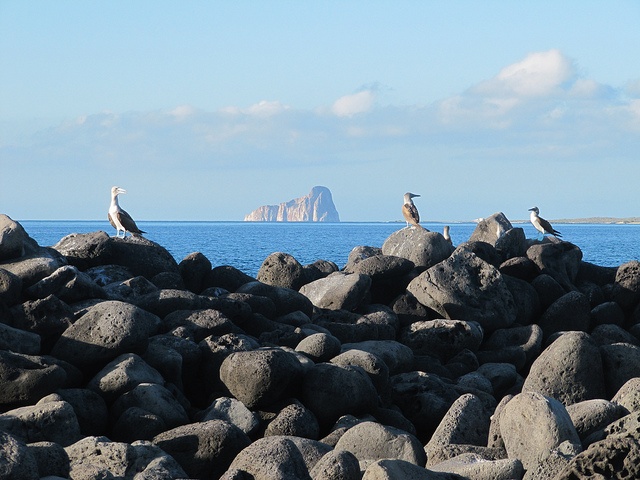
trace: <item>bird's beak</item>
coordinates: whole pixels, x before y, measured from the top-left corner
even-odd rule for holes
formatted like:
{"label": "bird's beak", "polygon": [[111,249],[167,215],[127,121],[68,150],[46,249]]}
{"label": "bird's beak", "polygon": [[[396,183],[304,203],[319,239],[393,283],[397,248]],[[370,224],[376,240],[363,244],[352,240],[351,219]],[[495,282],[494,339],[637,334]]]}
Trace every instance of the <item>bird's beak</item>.
{"label": "bird's beak", "polygon": [[534,209],[535,208],[532,208],[528,209],[528,211],[533,211]]}
{"label": "bird's beak", "polygon": [[118,191],[119,194],[125,194],[127,193],[125,189],[119,188]]}

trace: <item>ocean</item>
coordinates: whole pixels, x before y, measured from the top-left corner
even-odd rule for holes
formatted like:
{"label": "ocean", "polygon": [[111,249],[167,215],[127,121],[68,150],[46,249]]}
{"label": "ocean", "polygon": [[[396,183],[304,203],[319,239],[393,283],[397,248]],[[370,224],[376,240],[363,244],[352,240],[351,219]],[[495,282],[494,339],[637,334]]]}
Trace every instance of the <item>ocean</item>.
{"label": "ocean", "polygon": [[[155,222],[138,222],[138,227],[147,232],[145,237],[165,247],[178,262],[191,252],[201,252],[210,260],[213,266],[231,265],[252,276],[256,275],[264,259],[273,252],[284,252],[293,256],[304,265],[320,259],[333,261],[341,268],[345,265],[350,251],[357,246],[381,247],[390,234],[404,227],[405,223],[320,223],[220,222],[182,222],[159,221]],[[602,266],[616,266],[631,260],[640,260],[640,225],[622,224],[554,224],[555,228],[563,233],[563,239],[578,246],[583,251],[583,260]],[[116,232],[107,221],[47,221],[25,220],[20,222],[30,236],[42,246],[51,246],[67,235],[74,233],[85,233],[102,230],[113,236]],[[450,232],[454,245],[467,241],[476,226],[474,223],[451,223]],[[529,223],[513,224],[518,227],[523,227],[528,238],[537,238],[537,233]],[[425,223],[424,227],[432,231],[442,232],[444,223]]]}

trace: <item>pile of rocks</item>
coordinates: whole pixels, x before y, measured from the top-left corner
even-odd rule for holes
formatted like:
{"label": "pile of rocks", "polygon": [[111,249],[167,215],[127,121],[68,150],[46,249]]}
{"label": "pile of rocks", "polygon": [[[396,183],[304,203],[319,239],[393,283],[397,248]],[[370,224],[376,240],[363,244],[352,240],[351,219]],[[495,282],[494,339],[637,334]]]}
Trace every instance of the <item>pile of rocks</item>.
{"label": "pile of rocks", "polygon": [[14,220],[0,214],[0,478],[90,478],[270,480],[509,479],[640,478],[640,261],[609,269],[584,262],[578,246],[552,238],[533,242],[499,213],[480,223],[469,240],[455,249],[438,233],[406,227],[389,236],[382,248],[356,246],[343,269],[326,259],[304,266],[284,252],[268,256],[254,279],[232,266],[214,266],[200,253],[190,254],[178,264],[164,248],[143,238],[113,238],[102,232],[67,236],[52,248],[40,247]]}

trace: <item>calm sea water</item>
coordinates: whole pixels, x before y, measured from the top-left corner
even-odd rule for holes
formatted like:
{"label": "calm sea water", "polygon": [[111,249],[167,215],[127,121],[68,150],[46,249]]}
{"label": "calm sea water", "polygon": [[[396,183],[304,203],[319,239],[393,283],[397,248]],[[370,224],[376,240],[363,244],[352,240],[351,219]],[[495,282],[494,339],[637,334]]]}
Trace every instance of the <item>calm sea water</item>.
{"label": "calm sea water", "polygon": [[[293,255],[303,266],[319,259],[334,261],[339,267],[343,267],[351,250],[357,246],[369,246],[380,247],[391,233],[404,227],[404,223],[282,223],[224,222],[138,222],[138,227],[147,232],[146,237],[165,247],[179,263],[189,253],[200,251],[215,265],[231,265],[254,277],[265,258],[271,253],[280,251]],[[564,224],[558,224],[553,226],[563,233],[563,238],[581,248],[584,260],[601,266],[616,266],[631,260],[640,260],[640,225]],[[105,221],[20,221],[27,232],[42,246],[54,245],[63,237],[72,233],[85,233],[101,230],[113,235],[115,230]],[[476,225],[472,223],[452,224],[450,232],[454,245],[468,240]],[[535,230],[529,223],[513,225],[523,227],[527,236],[533,238],[537,237]],[[442,232],[443,224],[425,223],[425,227],[432,231]]]}

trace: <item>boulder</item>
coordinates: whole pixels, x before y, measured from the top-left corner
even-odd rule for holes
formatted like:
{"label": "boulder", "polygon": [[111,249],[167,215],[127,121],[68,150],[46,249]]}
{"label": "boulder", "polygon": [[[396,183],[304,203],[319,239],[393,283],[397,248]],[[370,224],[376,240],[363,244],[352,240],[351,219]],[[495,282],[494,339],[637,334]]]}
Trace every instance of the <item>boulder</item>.
{"label": "boulder", "polygon": [[448,472],[436,472],[403,460],[397,459],[383,459],[375,462],[368,466],[363,475],[361,480],[396,480],[400,479],[423,480],[467,480],[467,477],[463,477],[457,474]]}
{"label": "boulder", "polygon": [[530,282],[539,274],[539,270],[536,264],[528,258],[524,256],[516,256],[518,257],[513,257],[506,260],[500,265],[499,269],[502,274]]}
{"label": "boulder", "polygon": [[378,402],[377,392],[371,380],[365,371],[358,367],[321,363],[308,370],[304,375],[299,400],[312,411],[318,420],[321,428],[326,428],[335,422],[340,416],[348,414],[358,415],[373,411]]}
{"label": "boulder", "polygon": [[68,362],[87,372],[94,372],[108,362],[125,353],[144,353],[147,347],[149,337],[155,334],[160,324],[160,319],[154,315],[142,309],[127,303],[115,301],[104,301],[91,308],[63,333],[52,349],[52,355]]}
{"label": "boulder", "polygon": [[3,303],[8,306],[12,306],[20,302],[22,289],[22,281],[20,277],[4,269],[0,268],[0,303]]}
{"label": "boulder", "polygon": [[379,394],[386,394],[389,388],[389,369],[385,362],[378,356],[366,351],[360,350],[352,349],[347,350],[332,358],[330,362],[336,365],[343,366],[354,366],[359,367],[365,371],[368,375]]}
{"label": "boulder", "polygon": [[93,479],[104,478],[155,478],[159,479],[186,478],[187,474],[174,459],[158,448],[148,443],[136,443],[132,445],[111,441],[105,437],[86,437],[65,449],[70,461],[70,471],[69,478]]}
{"label": "boulder", "polygon": [[504,279],[517,307],[517,313],[515,323],[522,325],[528,325],[534,323],[539,317],[541,306],[538,293],[535,289],[529,282],[504,274],[501,269]]}
{"label": "boulder", "polygon": [[229,354],[224,360],[220,368],[220,378],[232,395],[250,408],[270,405],[287,397],[293,388],[299,381],[302,372],[302,368],[296,356],[279,348],[267,348],[251,351],[239,351]]}
{"label": "boulder", "polygon": [[222,420],[232,424],[239,428],[249,436],[255,434],[260,426],[260,419],[258,415],[250,410],[241,402],[235,398],[225,397],[216,398],[207,408],[196,415],[196,420],[200,422],[205,422],[211,420]]}
{"label": "boulder", "polygon": [[343,271],[346,273],[356,273],[369,276],[373,281],[392,278],[396,279],[405,275],[412,271],[414,267],[414,263],[405,258],[391,255],[378,254],[370,257],[364,258],[358,262],[346,265]]}
{"label": "boulder", "polygon": [[276,252],[267,256],[260,267],[256,279],[266,284],[290,289],[297,290],[305,283],[305,275],[303,267],[292,255],[281,252]]}
{"label": "boulder", "polygon": [[432,471],[454,473],[473,480],[509,480],[522,478],[524,474],[524,469],[521,462],[515,459],[488,460],[477,454],[471,453],[466,453],[454,457],[429,467]]}
{"label": "boulder", "polygon": [[244,284],[236,289],[236,293],[252,294],[269,298],[273,301],[276,307],[276,316],[282,316],[295,311],[301,311],[310,318],[313,313],[313,303],[303,294],[292,289],[268,285],[257,281],[252,281]]}
{"label": "boulder", "polygon": [[62,401],[44,401],[37,404],[10,410],[0,414],[0,429],[17,437],[26,443],[49,441],[57,443],[63,446],[67,446],[79,440],[81,436],[79,424],[73,408],[69,403]]}
{"label": "boulder", "polygon": [[478,241],[489,243],[490,245],[495,246],[497,241],[508,231],[513,228],[511,223],[502,212],[497,212],[488,217],[483,219],[478,222],[476,227],[468,240],[473,242]]}
{"label": "boulder", "polygon": [[43,397],[62,387],[71,385],[71,379],[68,371],[51,357],[25,355],[8,351],[0,350],[0,390],[0,405],[5,406],[32,405]]}
{"label": "boulder", "polygon": [[[62,446],[53,442],[44,441],[42,442],[36,442],[32,443],[27,446],[29,451],[33,456],[37,465],[38,474],[40,478],[51,476],[56,477],[69,478],[70,468],[70,464],[68,456],[66,452]],[[30,477],[19,475],[15,477],[8,476],[8,478],[18,478],[22,479]]]}
{"label": "boulder", "polygon": [[516,320],[517,310],[516,305],[504,279],[498,270],[475,255],[464,250],[458,250],[446,260],[432,267],[411,281],[407,288],[421,303],[437,312],[445,318],[478,322],[484,330],[491,331],[509,326]]}
{"label": "boulder", "polygon": [[640,376],[629,379],[616,393],[611,401],[625,408],[630,412],[640,411]]}
{"label": "boulder", "polygon": [[559,240],[554,237],[547,238],[545,242],[535,244],[528,248],[526,254],[538,267],[543,274],[547,274],[554,278],[567,292],[575,289],[575,281],[581,265],[582,253],[578,247],[568,242]]}
{"label": "boulder", "polygon": [[382,254],[404,258],[412,262],[417,268],[424,269],[429,268],[447,258],[453,250],[451,244],[439,233],[435,232],[431,232],[423,228],[418,227],[414,228],[404,228],[393,233],[384,241],[382,248]]}
{"label": "boulder", "polygon": [[326,277],[307,284],[300,289],[300,293],[306,296],[316,307],[325,309],[338,310],[346,310],[351,311],[356,309],[363,301],[371,286],[371,279],[368,275],[354,274],[347,274],[336,272]]}
{"label": "boulder", "polygon": [[600,346],[600,352],[602,359],[607,394],[607,397],[611,397],[622,388],[625,383],[634,378],[640,375],[640,346],[624,343],[615,343],[617,344],[604,345]]}
{"label": "boulder", "polygon": [[355,343],[346,343],[342,345],[342,352],[353,350],[363,351],[374,355],[383,361],[388,368],[391,376],[401,372],[409,371],[413,365],[414,359],[414,354],[410,348],[394,340],[383,340],[381,341],[367,341]]}
{"label": "boulder", "polygon": [[523,391],[534,392],[556,399],[566,406],[587,400],[599,398],[605,398],[605,377],[603,372],[602,361],[598,347],[587,333],[571,331],[561,335],[548,347],[541,354],[533,363],[523,386]]}
{"label": "boulder", "polygon": [[[87,436],[103,434],[107,430],[108,422],[108,410],[104,399],[94,391],[82,388],[75,388],[71,389],[60,389],[54,394],[49,397],[53,400],[65,401],[71,405],[76,415],[80,429],[81,434]],[[46,397],[41,401],[45,401]]]}
{"label": "boulder", "polygon": [[535,360],[538,356],[542,349],[543,339],[543,333],[539,326],[535,324],[523,326],[514,326],[509,328],[496,330],[487,338],[481,346],[481,350],[475,354],[482,363],[508,361],[514,365],[519,371]]}
{"label": "boulder", "polygon": [[296,346],[295,350],[305,355],[315,362],[327,362],[340,353],[341,349],[341,343],[337,338],[332,335],[324,333],[317,333],[307,336]]}
{"label": "boulder", "polygon": [[203,290],[216,287],[225,289],[230,292],[236,292],[238,288],[247,283],[256,282],[256,279],[246,274],[240,270],[232,266],[227,265],[215,266],[210,272],[208,272],[203,280]]}
{"label": "boulder", "polygon": [[250,478],[254,480],[311,480],[309,472],[320,460],[323,456],[331,451],[331,447],[316,441],[287,436],[271,436],[257,440],[240,452],[233,460],[227,473],[235,472],[237,476],[232,477],[228,476],[221,478]]}
{"label": "boulder", "polygon": [[567,407],[567,411],[573,423],[580,438],[583,442],[589,436],[603,429],[608,425],[624,416],[627,412],[625,408],[615,403],[602,399],[592,399],[572,404]]}
{"label": "boulder", "polygon": [[12,317],[12,325],[16,328],[37,334],[42,338],[43,352],[49,352],[54,343],[59,337],[75,320],[75,315],[73,309],[53,295],[51,295],[45,298],[36,300],[29,300],[11,309]]}
{"label": "boulder", "polygon": [[[0,431],[0,473],[4,479],[37,480],[40,478],[37,461],[33,453],[22,440],[11,434],[5,431]],[[0,226],[2,219],[0,218]]]}
{"label": "boulder", "polygon": [[309,472],[310,475],[313,480],[361,480],[361,474],[358,461],[354,455],[347,451],[336,451],[335,449],[326,453]]}
{"label": "boulder", "polygon": [[200,252],[193,252],[184,257],[177,266],[186,288],[192,292],[198,294],[204,290],[204,281],[212,268],[212,264],[206,256]]}
{"label": "boulder", "polygon": [[15,328],[9,326],[3,323],[0,323],[0,350],[10,350],[17,353],[21,353],[29,355],[37,355],[40,353],[41,343],[41,339],[39,335]]}
{"label": "boulder", "polygon": [[395,428],[381,425],[375,422],[365,421],[350,428],[337,442],[334,450],[351,452],[359,461],[361,470],[366,470],[368,465],[382,459],[400,459],[421,466],[425,465],[427,457],[421,444],[416,437],[402,430]]}
{"label": "boulder", "polygon": [[294,436],[314,440],[318,440],[319,436],[319,427],[318,422],[313,413],[301,403],[293,398],[292,400],[285,401],[284,406],[278,410],[274,418],[270,420],[264,432],[264,436]]}
{"label": "boulder", "polygon": [[202,309],[198,310],[178,310],[168,314],[162,321],[161,331],[168,332],[180,328],[186,334],[196,342],[198,342],[211,335],[221,336],[230,333],[239,333],[240,331],[237,326],[233,324],[227,316],[218,310],[212,309]]}
{"label": "boulder", "polygon": [[503,408],[500,415],[500,430],[509,459],[519,459],[526,470],[534,469],[548,458],[553,450],[566,441],[577,445],[581,443],[579,437],[564,406],[558,401],[535,392],[523,392],[512,398]]}
{"label": "boulder", "polygon": [[547,308],[566,293],[564,288],[550,275],[544,273],[535,277],[531,282],[531,284],[537,292],[541,307],[544,312]]}
{"label": "boulder", "polygon": [[415,355],[436,355],[443,359],[448,360],[464,349],[468,349],[472,351],[477,351],[483,341],[483,330],[478,323],[471,321],[438,319],[432,320],[415,322],[401,330],[399,337],[399,341],[411,348]]}
{"label": "boulder", "polygon": [[501,258],[503,262],[513,258],[521,258],[526,254],[527,246],[526,237],[523,228],[519,227],[506,230],[495,242],[494,246]]}
{"label": "boulder", "polygon": [[471,394],[464,394],[453,403],[443,418],[425,448],[428,460],[427,466],[431,467],[446,459],[441,456],[443,448],[451,444],[464,444],[482,446],[487,445],[492,412],[478,396]]}
{"label": "boulder", "polygon": [[27,288],[53,273],[59,268],[67,265],[66,259],[56,251],[51,248],[42,248],[38,247],[25,255],[18,258],[0,261],[0,268],[18,277],[23,288]]}
{"label": "boulder", "polygon": [[588,300],[584,294],[576,291],[572,291],[562,296],[550,305],[540,318],[538,322],[544,333],[545,338],[549,338],[552,334],[563,331],[580,331],[585,332],[589,330],[590,324],[590,306]]}

